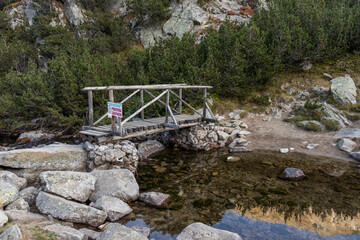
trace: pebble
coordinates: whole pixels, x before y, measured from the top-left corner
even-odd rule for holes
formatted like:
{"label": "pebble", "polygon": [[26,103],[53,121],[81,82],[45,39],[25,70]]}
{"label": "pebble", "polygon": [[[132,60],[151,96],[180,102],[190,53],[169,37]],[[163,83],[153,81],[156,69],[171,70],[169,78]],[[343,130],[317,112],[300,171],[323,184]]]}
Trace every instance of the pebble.
{"label": "pebble", "polygon": [[289,152],[289,148],[280,148],[279,150],[281,154],[285,154]]}
{"label": "pebble", "polygon": [[310,150],[315,148],[316,147],[320,145],[318,144],[309,144],[305,147]]}

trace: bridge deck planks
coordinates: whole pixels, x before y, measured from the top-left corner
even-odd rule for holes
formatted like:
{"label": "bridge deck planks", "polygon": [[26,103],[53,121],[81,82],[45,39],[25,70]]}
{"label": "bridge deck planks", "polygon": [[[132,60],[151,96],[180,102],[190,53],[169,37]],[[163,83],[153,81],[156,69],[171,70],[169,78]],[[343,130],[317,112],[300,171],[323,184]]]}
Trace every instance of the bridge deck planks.
{"label": "bridge deck planks", "polygon": [[[126,134],[122,137],[120,137],[118,131],[114,133],[111,128],[111,125],[105,125],[94,127],[85,127],[83,131],[80,131],[81,135],[95,137],[97,142],[106,141],[111,138],[122,139],[127,139],[133,137],[146,135],[161,132],[171,130],[175,130],[164,126],[165,121],[165,117],[160,117],[158,118],[147,119],[136,121],[130,122],[126,122],[123,127],[123,129]],[[178,124],[178,128],[181,128],[198,125],[202,122],[202,117],[198,115],[187,115],[184,114],[180,115],[175,115],[175,118]],[[172,119],[169,117],[169,123],[173,123]]]}

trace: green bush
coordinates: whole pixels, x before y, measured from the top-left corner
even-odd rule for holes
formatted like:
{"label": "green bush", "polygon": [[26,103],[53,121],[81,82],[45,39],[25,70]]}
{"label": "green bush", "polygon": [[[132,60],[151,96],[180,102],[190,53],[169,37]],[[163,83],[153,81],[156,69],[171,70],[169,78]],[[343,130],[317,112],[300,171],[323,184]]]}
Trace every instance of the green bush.
{"label": "green bush", "polygon": [[170,4],[170,0],[126,0],[128,5],[131,6],[132,9],[135,15],[140,22],[145,23],[149,23],[153,24],[158,23],[166,19],[170,16],[170,10],[169,8]]}
{"label": "green bush", "polygon": [[322,131],[322,127],[321,126],[317,124],[312,122],[308,122],[307,124],[304,124],[300,122],[299,123],[298,121],[297,126],[306,130],[316,132],[320,132]]}
{"label": "green bush", "polygon": [[324,119],[320,122],[324,125],[327,130],[332,131],[336,131],[340,129],[341,127],[339,121],[332,119]]}

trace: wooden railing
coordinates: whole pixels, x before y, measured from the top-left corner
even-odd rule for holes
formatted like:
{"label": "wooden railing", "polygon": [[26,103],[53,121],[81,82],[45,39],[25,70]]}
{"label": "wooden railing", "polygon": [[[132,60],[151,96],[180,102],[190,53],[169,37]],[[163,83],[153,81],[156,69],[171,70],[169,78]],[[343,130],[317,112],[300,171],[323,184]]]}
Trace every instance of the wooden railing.
{"label": "wooden railing", "polygon": [[[114,90],[135,90],[131,94],[124,98],[120,103],[122,104],[140,92],[140,108],[128,117],[122,121],[121,118],[118,118],[119,134],[123,136],[123,125],[141,113],[141,119],[144,120],[144,110],[157,101],[165,107],[165,120],[164,127],[179,128],[175,116],[177,114],[182,114],[184,104],[196,113],[201,116],[203,121],[214,122],[215,118],[210,108],[207,103],[207,89],[211,89],[211,86],[192,86],[184,84],[165,84],[163,85],[141,85],[119,86],[95,87],[86,87],[81,90],[88,92],[88,125],[92,127],[98,124],[105,119],[108,113],[104,114],[101,118],[94,122],[93,97],[93,91],[109,91],[109,102],[114,102]],[[203,89],[203,112],[200,113],[183,99],[183,89]],[[178,102],[178,110],[175,109],[170,106],[170,96],[171,94],[177,98]],[[116,118],[112,116],[111,123],[113,132],[116,132]],[[152,100],[145,104],[144,101],[144,92],[150,96]],[[150,92],[152,90],[165,90],[156,96]],[[166,95],[166,99],[165,102],[160,99]],[[210,114],[211,118],[206,118],[208,111]],[[169,123],[169,117],[172,119],[173,123]],[[178,90],[178,94],[173,91]]]}

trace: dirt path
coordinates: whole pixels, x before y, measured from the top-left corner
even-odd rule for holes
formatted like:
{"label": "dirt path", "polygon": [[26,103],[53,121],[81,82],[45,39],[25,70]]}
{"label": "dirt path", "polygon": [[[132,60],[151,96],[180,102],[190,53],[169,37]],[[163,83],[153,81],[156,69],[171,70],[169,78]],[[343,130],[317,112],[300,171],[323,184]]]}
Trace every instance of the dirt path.
{"label": "dirt path", "polygon": [[[324,156],[341,159],[347,161],[354,161],[347,152],[342,151],[336,146],[336,142],[333,138],[336,132],[312,132],[303,130],[290,123],[286,123],[281,119],[272,118],[271,121],[263,121],[261,116],[250,116],[243,120],[248,124],[251,135],[245,138],[250,141],[249,148],[254,149],[269,149],[279,151],[280,148],[294,148],[295,152],[299,152],[308,154]],[[313,149],[306,149],[304,144],[301,143],[306,141],[310,144],[320,144]]]}

